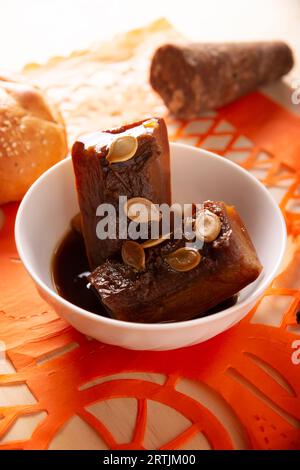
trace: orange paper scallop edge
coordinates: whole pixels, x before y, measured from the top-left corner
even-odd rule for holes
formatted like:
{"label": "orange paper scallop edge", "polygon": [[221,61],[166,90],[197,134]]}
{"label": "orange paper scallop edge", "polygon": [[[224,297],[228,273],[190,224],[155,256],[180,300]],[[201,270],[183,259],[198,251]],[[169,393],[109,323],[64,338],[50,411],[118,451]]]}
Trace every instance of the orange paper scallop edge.
{"label": "orange paper scallop edge", "polygon": [[[73,416],[77,415],[95,430],[109,449],[145,449],[145,434],[147,426],[147,406],[149,399],[170,406],[190,421],[190,427],[161,447],[168,450],[182,448],[195,433],[203,433],[212,449],[232,449],[238,447],[228,427],[208,405],[189,395],[180,385],[184,379],[202,386],[227,407],[242,438],[246,449],[300,449],[300,365],[297,360],[300,329],[295,322],[300,300],[300,235],[299,149],[300,120],[259,93],[255,93],[215,113],[210,113],[190,123],[168,119],[171,139],[214,150],[258,175],[269,188],[280,193],[280,206],[286,220],[291,248],[286,257],[284,268],[257,305],[244,320],[226,332],[204,343],[180,350],[164,352],[137,352],[106,345],[85,337],[65,323],[38,295],[17,254],[14,242],[13,231],[17,204],[9,204],[2,208],[5,220],[0,233],[0,338],[6,348],[7,356],[15,369],[15,373],[0,375],[0,386],[26,383],[36,400],[34,404],[11,406],[0,406],[0,449],[47,449],[57,434]],[[131,443],[120,443],[106,425],[87,409],[92,404],[117,397],[135,398],[138,404],[135,428]],[[44,419],[37,425],[29,439],[6,442],[3,438],[20,416],[46,411]],[[138,372],[164,374],[166,378],[163,384],[139,378]],[[258,314],[261,308],[272,319],[272,308],[276,308],[277,324],[264,325]],[[128,379],[124,373],[131,373]]]}

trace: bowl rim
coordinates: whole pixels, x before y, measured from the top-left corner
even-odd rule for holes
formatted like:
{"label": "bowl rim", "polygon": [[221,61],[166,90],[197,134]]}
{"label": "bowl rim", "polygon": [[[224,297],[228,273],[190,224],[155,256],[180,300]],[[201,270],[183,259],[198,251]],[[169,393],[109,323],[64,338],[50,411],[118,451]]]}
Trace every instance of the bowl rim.
{"label": "bowl rim", "polygon": [[278,216],[280,223],[282,241],[279,253],[272,269],[268,276],[262,277],[256,289],[245,299],[241,302],[211,315],[183,321],[166,323],[146,323],[130,322],[97,315],[82,308],[61,297],[57,292],[46,285],[35,272],[26,256],[23,246],[21,229],[23,216],[24,211],[28,200],[39,185],[53,172],[59,167],[67,164],[71,159],[70,155],[54,165],[41,175],[33,184],[26,193],[19,206],[15,222],[15,238],[17,250],[22,262],[30,276],[40,289],[46,292],[48,296],[56,302],[71,310],[75,313],[94,321],[114,327],[145,330],[149,331],[153,330],[160,331],[175,330],[179,328],[188,328],[194,326],[203,325],[230,315],[236,311],[245,307],[258,299],[274,278],[281,264],[285,252],[287,240],[287,234],[285,221],[281,210],[269,191],[265,187],[256,177],[236,163],[228,159],[217,154],[204,149],[181,143],[170,142],[170,149],[177,148],[183,151],[188,150],[217,160],[223,164],[231,167],[253,181],[255,185],[259,186],[262,191],[273,207]]}

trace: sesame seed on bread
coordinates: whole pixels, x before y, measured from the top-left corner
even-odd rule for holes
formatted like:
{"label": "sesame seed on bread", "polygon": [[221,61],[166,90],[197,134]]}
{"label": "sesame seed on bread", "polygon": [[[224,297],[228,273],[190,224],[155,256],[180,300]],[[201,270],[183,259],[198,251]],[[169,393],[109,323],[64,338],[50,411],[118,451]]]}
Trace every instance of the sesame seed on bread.
{"label": "sesame seed on bread", "polygon": [[39,89],[27,84],[13,81],[0,77],[0,204],[20,200],[31,185],[45,170],[66,156],[67,152],[67,142],[64,123],[59,112],[48,100]]}

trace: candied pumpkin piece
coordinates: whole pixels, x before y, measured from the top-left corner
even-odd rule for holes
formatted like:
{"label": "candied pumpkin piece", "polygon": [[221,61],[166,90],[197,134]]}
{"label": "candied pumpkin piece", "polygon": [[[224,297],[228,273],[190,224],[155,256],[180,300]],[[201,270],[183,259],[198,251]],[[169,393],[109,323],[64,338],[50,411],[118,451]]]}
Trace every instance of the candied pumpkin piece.
{"label": "candied pumpkin piece", "polygon": [[[91,269],[94,269],[101,264],[109,257],[120,251],[122,244],[117,232],[115,240],[111,238],[103,240],[99,239],[96,232],[96,228],[100,218],[96,213],[98,206],[105,203],[113,204],[117,212],[116,228],[118,228],[119,196],[125,196],[129,199],[138,197],[148,199],[154,204],[171,203],[169,146],[166,126],[164,120],[160,118],[151,118],[116,129],[95,133],[80,139],[72,146],[72,158],[75,175],[77,191],[82,220],[82,229],[87,253]],[[113,219],[110,223],[116,223]]]}
{"label": "candied pumpkin piece", "polygon": [[233,296],[257,278],[261,272],[262,268],[254,247],[246,229],[239,215],[234,207],[227,206],[222,202],[205,201],[204,209],[218,217],[221,226],[215,239],[209,242],[205,242],[199,253],[199,257],[193,252],[184,252],[185,240],[167,239],[157,245],[150,245],[145,251],[146,258],[144,271],[139,272],[119,259],[108,260],[88,277],[92,287],[100,298],[103,304],[114,318],[127,321],[148,323],[159,322],[182,321],[205,315],[212,308]]}

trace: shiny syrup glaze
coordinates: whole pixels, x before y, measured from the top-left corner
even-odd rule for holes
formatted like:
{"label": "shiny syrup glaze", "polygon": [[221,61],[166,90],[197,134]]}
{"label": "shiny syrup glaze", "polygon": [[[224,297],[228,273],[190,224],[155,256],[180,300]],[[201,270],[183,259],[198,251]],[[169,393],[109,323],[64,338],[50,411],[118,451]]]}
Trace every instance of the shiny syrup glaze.
{"label": "shiny syrup glaze", "polygon": [[75,305],[93,313],[104,316],[108,316],[107,312],[94,292],[88,288],[88,284],[87,276],[90,272],[84,244],[83,238],[76,230],[69,230],[54,254],[52,266],[52,276],[57,292],[61,296]]}
{"label": "shiny syrup glaze", "polygon": [[[90,133],[80,137],[78,141],[84,144],[84,148],[85,150],[93,148],[96,152],[102,154],[103,147],[109,147],[114,140],[118,137],[126,135],[137,137],[147,134],[153,134],[154,129],[158,126],[158,122],[156,118],[150,118],[140,122],[138,125],[130,126],[126,126],[119,128],[113,129],[108,131],[96,132]],[[153,122],[153,126],[146,125],[150,122]]]}
{"label": "shiny syrup glaze", "polygon": [[[89,267],[82,236],[76,230],[69,230],[55,252],[52,265],[52,275],[54,284],[59,295],[75,305],[95,314],[107,317],[110,316],[102,304],[98,296],[88,286],[87,276],[89,273]],[[234,305],[237,301],[238,296],[233,296],[207,312],[206,316],[228,308]]]}

